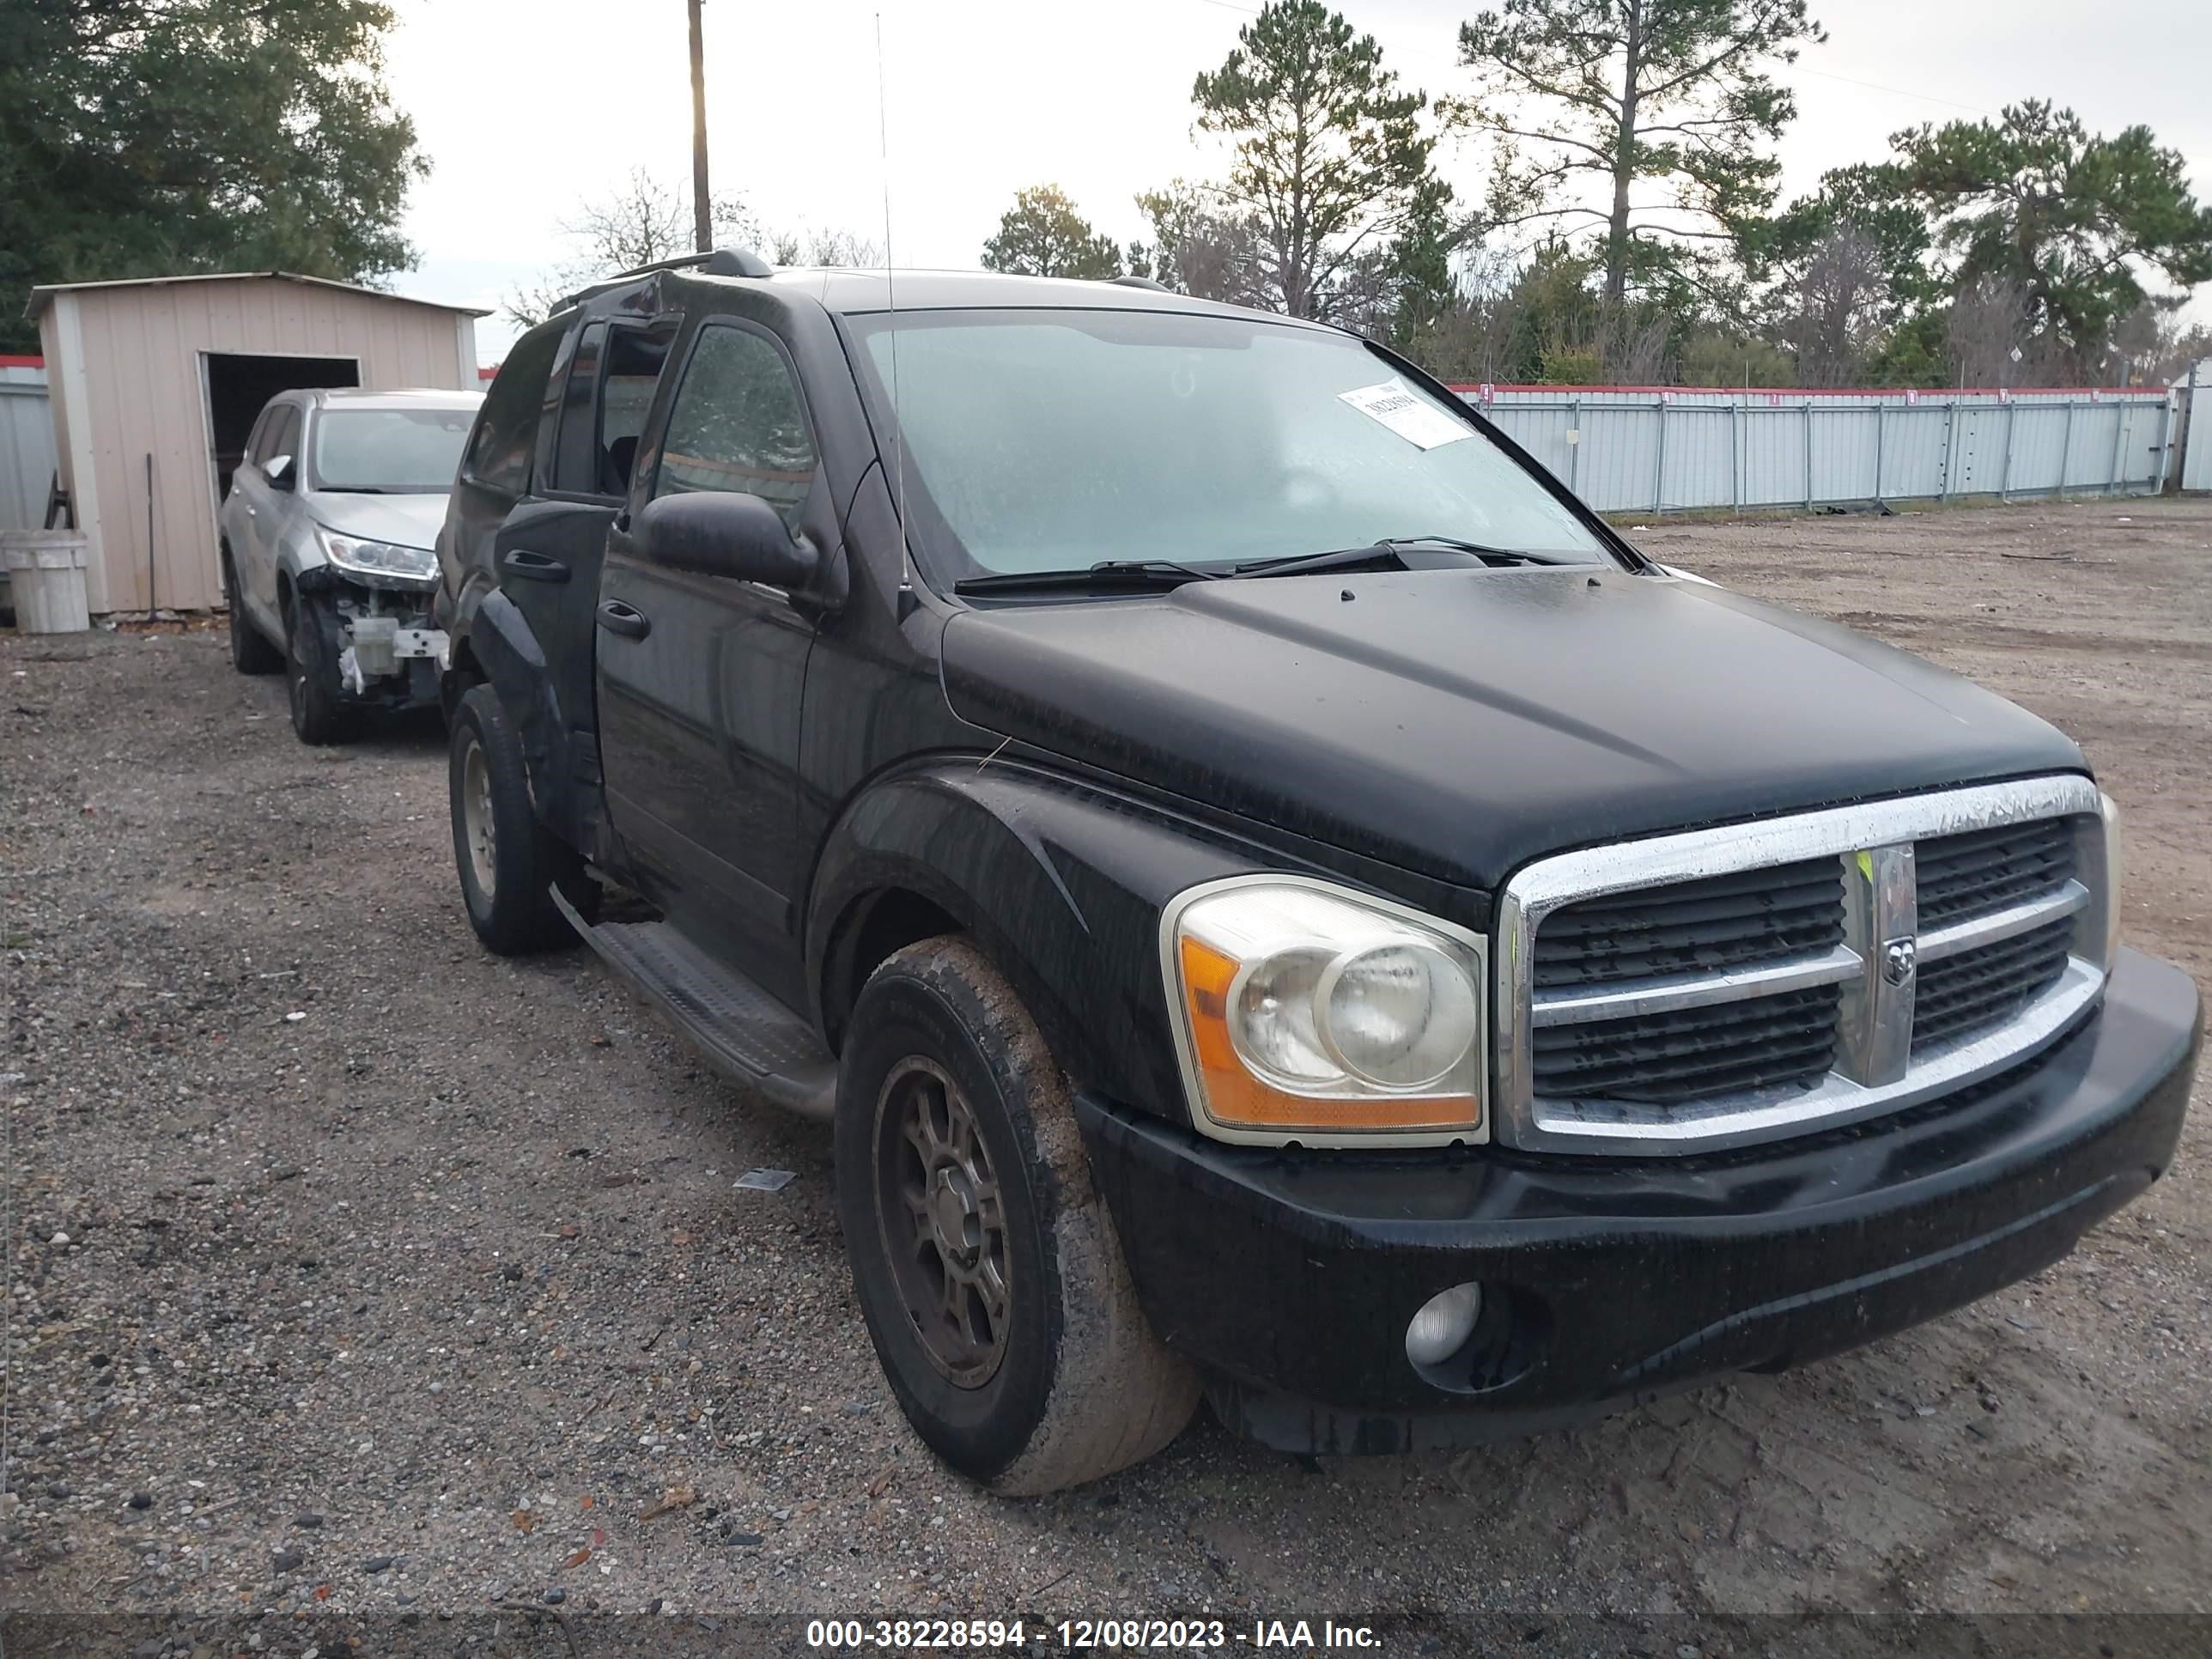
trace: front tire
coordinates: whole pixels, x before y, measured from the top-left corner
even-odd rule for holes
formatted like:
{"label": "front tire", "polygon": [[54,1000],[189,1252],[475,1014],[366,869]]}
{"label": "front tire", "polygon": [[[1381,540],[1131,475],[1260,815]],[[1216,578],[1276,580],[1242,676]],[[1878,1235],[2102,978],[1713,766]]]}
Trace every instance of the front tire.
{"label": "front tire", "polygon": [[538,823],[530,799],[526,766],[520,744],[492,686],[479,684],[470,688],[456,705],[450,724],[449,802],[458,872],[470,923],[483,945],[503,957],[543,951],[575,944],[577,934],[550,897],[555,884],[587,920],[595,913],[598,891],[580,855]]}
{"label": "front tire", "polygon": [[243,675],[264,676],[284,665],[285,657],[258,630],[246,613],[231,552],[226,546],[221,555],[221,575],[228,612],[229,649],[234,669]]}
{"label": "front tire", "polygon": [[1194,1370],[1159,1341],[1140,1311],[1109,1212],[1093,1184],[1064,1078],[1012,989],[969,943],[942,938],[902,949],[875,970],[854,1008],[841,1066],[835,1133],[837,1202],[863,1315],[893,1392],[921,1437],[958,1472],[1003,1494],[1033,1495],[1082,1485],[1142,1460],[1168,1443],[1191,1419],[1200,1391]]}
{"label": "front tire", "polygon": [[286,640],[285,659],[290,718],[296,736],[305,744],[317,747],[343,742],[353,733],[353,712],[340,702],[337,687],[338,671],[313,607],[295,593],[287,595],[284,608]]}

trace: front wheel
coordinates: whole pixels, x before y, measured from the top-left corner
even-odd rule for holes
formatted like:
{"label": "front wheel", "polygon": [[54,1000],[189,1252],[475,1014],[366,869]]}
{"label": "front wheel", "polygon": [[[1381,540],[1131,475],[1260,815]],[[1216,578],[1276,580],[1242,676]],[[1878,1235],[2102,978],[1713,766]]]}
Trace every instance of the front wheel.
{"label": "front wheel", "polygon": [[352,735],[355,712],[343,705],[337,694],[338,670],[314,605],[294,592],[285,600],[286,664],[290,718],[295,734],[303,744],[319,746],[341,742]]}
{"label": "front wheel", "polygon": [[578,854],[543,827],[533,812],[522,747],[492,686],[472,685],[457,703],[450,725],[449,803],[458,872],[471,925],[483,944],[499,955],[517,955],[554,949],[576,942],[575,933],[554,902],[550,890],[556,884],[587,921],[593,915],[598,890]]}
{"label": "front wheel", "polygon": [[855,1006],[840,1073],[835,1140],[838,1208],[863,1315],[894,1394],[921,1437],[960,1473],[1004,1494],[1047,1493],[1095,1480],[1152,1455],[1186,1426],[1198,1403],[1196,1373],[1160,1342],[1140,1311],[1111,1218],[1091,1179],[1063,1076],[1012,988],[970,944],[943,938],[905,948],[877,969]]}

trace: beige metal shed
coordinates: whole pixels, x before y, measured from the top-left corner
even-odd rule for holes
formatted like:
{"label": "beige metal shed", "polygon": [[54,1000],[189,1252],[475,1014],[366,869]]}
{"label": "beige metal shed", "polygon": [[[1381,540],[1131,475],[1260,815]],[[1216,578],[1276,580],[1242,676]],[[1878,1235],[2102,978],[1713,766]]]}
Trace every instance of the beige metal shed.
{"label": "beige metal shed", "polygon": [[483,313],[339,283],[271,270],[45,286],[33,289],[28,313],[38,320],[48,375],[61,479],[88,544],[87,583],[93,612],[210,608],[222,603],[216,513],[262,404],[278,390],[321,386],[477,389],[474,323]]}

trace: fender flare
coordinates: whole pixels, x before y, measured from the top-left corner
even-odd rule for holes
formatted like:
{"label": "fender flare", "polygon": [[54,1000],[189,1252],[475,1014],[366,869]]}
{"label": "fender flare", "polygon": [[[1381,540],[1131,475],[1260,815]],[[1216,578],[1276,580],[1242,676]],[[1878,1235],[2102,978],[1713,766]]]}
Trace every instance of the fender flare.
{"label": "fender flare", "polygon": [[536,814],[549,828],[573,841],[574,795],[568,734],[542,646],[522,612],[507,595],[495,588],[485,592],[473,607],[464,604],[459,632],[467,652],[492,685],[520,738]]}
{"label": "fender flare", "polygon": [[870,921],[885,898],[909,895],[947,915],[1009,980],[1073,1082],[1181,1122],[1188,1111],[1170,1031],[1157,931],[1165,901],[1190,884],[1224,876],[1300,866],[1148,804],[1024,764],[967,758],[934,758],[868,785],[846,805],[823,842],[807,902],[805,972],[819,1030],[837,1048],[860,984],[881,956]]}

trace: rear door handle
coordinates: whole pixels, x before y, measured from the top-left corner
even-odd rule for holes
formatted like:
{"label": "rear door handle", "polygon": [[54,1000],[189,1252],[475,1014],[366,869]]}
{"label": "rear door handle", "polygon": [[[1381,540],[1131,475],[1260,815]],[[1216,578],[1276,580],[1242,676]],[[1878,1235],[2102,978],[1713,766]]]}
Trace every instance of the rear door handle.
{"label": "rear door handle", "polygon": [[502,562],[504,570],[519,579],[553,583],[564,583],[569,580],[570,571],[567,562],[529,550],[518,548],[508,550]]}
{"label": "rear door handle", "polygon": [[618,600],[607,600],[601,603],[597,613],[598,625],[611,633],[631,639],[643,639],[650,631],[650,622],[642,613]]}

